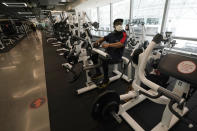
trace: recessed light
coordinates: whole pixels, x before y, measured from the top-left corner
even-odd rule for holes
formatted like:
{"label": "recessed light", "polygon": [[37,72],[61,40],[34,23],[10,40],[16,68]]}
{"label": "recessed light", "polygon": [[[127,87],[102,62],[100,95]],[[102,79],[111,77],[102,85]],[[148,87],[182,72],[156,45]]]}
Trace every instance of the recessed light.
{"label": "recessed light", "polygon": [[31,18],[35,18],[35,16],[26,16],[24,17]]}
{"label": "recessed light", "polygon": [[6,3],[2,3],[3,5],[8,6]]}
{"label": "recessed light", "polygon": [[27,7],[27,4],[25,3],[11,3],[3,2],[2,4],[8,7]]}
{"label": "recessed light", "polygon": [[61,11],[54,10],[50,12],[55,13],[59,13],[57,12],[61,13],[63,11]]}
{"label": "recessed light", "polygon": [[32,14],[32,12],[18,12],[18,14],[26,14],[24,15]]}
{"label": "recessed light", "polygon": [[40,11],[47,12],[52,10],[42,10]]}
{"label": "recessed light", "polygon": [[66,5],[62,3],[58,3],[60,4],[56,4],[59,5]]}

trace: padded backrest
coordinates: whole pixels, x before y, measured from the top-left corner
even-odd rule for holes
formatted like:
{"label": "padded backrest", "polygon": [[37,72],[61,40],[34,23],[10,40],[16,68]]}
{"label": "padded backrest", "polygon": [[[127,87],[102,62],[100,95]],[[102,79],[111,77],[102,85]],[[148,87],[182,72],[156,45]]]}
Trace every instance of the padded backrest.
{"label": "padded backrest", "polygon": [[170,54],[169,52],[169,54],[162,56],[162,57],[159,64],[159,68],[160,72],[173,77],[180,80],[187,82],[191,84],[193,84],[197,85],[197,59],[192,57],[185,56],[177,54]]}

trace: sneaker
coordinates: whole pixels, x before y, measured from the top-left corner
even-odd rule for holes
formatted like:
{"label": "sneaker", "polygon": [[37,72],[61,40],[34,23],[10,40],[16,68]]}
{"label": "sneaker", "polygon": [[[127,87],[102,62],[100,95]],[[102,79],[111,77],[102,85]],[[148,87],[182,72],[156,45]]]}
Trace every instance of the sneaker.
{"label": "sneaker", "polygon": [[102,78],[103,78],[104,75],[102,74],[94,74],[91,78],[92,80],[96,80]]}
{"label": "sneaker", "polygon": [[105,80],[104,80],[100,83],[99,88],[106,88],[109,84],[110,83],[109,79]]}

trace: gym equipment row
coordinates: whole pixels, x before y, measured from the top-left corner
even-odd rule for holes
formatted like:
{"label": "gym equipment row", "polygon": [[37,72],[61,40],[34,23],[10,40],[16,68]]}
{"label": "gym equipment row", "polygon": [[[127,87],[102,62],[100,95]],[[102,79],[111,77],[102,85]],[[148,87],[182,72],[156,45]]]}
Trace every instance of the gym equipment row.
{"label": "gym equipment row", "polygon": [[17,43],[26,36],[27,36],[28,33],[32,31],[31,28],[31,23],[27,22],[16,21],[14,22],[9,21],[5,21],[0,23],[0,35],[1,33],[0,42],[0,53],[8,52],[11,49],[16,46]]}
{"label": "gym equipment row", "polygon": [[[85,58],[86,51],[81,48],[85,46],[83,40],[79,40],[76,36],[80,37],[90,42],[92,37],[90,30],[93,28],[98,28],[98,24],[95,23],[97,22],[92,23],[88,22],[85,22],[85,15],[84,13],[78,15],[79,20],[76,20],[76,16],[74,15],[69,14],[69,16],[61,21],[53,24],[53,32],[55,33],[49,33],[49,31],[46,33],[50,34],[48,39],[47,38],[47,43],[50,43],[52,46],[57,47],[59,48],[55,50],[57,53],[62,56],[62,54],[67,62],[62,64],[62,65],[68,72],[72,72],[74,74],[73,79],[75,80],[79,77],[79,73],[74,72],[75,65],[79,62],[82,62]],[[50,35],[53,34],[52,38]]]}
{"label": "gym equipment row", "polygon": [[[130,127],[135,130],[144,131],[145,129],[126,111],[130,110],[147,99],[158,104],[165,105],[165,109],[159,122],[152,130],[156,131],[160,130],[164,131],[169,130],[179,121],[183,121],[189,128],[196,126],[195,122],[186,117],[186,115],[189,111],[188,107],[186,106],[188,101],[196,90],[195,86],[196,84],[196,77],[197,54],[192,54],[188,52],[172,48],[177,44],[172,36],[172,32],[165,32],[165,36],[163,35],[157,34],[150,43],[146,40],[146,36],[144,24],[135,22],[128,24],[127,30],[128,36],[129,36],[126,49],[130,51],[129,57],[122,56],[122,60],[111,64],[114,66],[113,70],[114,76],[109,78],[110,83],[120,79],[122,79],[131,84],[129,91],[124,94],[120,95],[115,91],[111,90],[101,93],[94,101],[91,114],[93,119],[99,121],[114,121],[120,124],[123,120],[127,122]],[[91,70],[101,66],[103,58],[104,60],[111,59],[109,54],[100,49],[99,47],[93,46],[92,36],[90,30],[94,28],[98,29],[98,23],[87,22],[85,19],[86,13],[79,13],[77,16],[70,14],[59,23],[53,23],[53,30],[46,32],[51,35],[47,38],[47,43],[59,48],[55,51],[64,56],[66,63],[61,65],[69,72],[73,74],[73,80],[70,82],[75,82],[80,77],[82,72],[84,72],[86,77],[85,87],[82,87],[76,90],[77,96],[99,87],[101,81],[94,81],[91,77]],[[99,54],[99,64],[94,65],[90,58],[94,54]],[[176,80],[175,84],[172,91],[168,90],[169,81],[172,77]],[[81,72],[76,72],[75,71],[75,67],[79,63],[83,64]],[[141,36],[135,32],[136,27],[142,31]]]}

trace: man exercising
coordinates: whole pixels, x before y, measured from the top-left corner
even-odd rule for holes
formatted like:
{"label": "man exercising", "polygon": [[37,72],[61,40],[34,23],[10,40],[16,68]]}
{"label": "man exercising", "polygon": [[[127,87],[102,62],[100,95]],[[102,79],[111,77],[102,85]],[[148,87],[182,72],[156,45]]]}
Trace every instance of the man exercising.
{"label": "man exercising", "polygon": [[[101,38],[94,43],[94,46],[98,47],[102,44],[102,45],[102,48],[105,48],[105,52],[106,52],[110,55],[111,59],[109,60],[102,60],[102,66],[104,74],[104,78],[102,82],[100,87],[102,88],[106,87],[109,83],[108,70],[108,65],[111,64],[117,63],[120,61],[121,61],[125,46],[126,46],[127,36],[126,32],[124,31],[122,26],[123,22],[123,19],[115,19],[113,23],[114,31],[106,36]],[[96,74],[92,76],[92,79],[95,80],[99,78],[103,77],[103,76],[99,68],[100,67],[96,68]],[[98,64],[98,54],[94,54],[92,57],[92,60],[94,64]],[[104,44],[103,43],[104,41],[108,42]]]}

